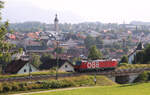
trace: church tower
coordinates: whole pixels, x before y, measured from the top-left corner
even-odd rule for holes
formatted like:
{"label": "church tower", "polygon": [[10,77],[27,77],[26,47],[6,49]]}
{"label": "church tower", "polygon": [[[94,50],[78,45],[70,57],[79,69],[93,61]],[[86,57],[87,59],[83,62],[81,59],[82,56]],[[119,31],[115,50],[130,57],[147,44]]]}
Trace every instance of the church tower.
{"label": "church tower", "polygon": [[59,26],[58,23],[59,21],[57,17],[57,13],[55,16],[54,23],[54,29],[58,34],[59,30]]}

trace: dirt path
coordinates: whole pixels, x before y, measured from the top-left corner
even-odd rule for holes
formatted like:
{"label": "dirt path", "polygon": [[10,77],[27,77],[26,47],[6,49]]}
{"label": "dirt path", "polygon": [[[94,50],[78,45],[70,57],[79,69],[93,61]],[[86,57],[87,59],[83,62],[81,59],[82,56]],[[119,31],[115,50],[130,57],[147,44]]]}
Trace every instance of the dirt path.
{"label": "dirt path", "polygon": [[[32,92],[26,93],[14,94],[10,94],[13,95],[26,95],[39,93],[50,92],[62,91],[69,90],[77,89],[84,88],[93,88],[91,87],[75,87],[73,88],[68,88],[58,89],[52,90],[42,91]],[[92,86],[95,87],[97,86]]]}

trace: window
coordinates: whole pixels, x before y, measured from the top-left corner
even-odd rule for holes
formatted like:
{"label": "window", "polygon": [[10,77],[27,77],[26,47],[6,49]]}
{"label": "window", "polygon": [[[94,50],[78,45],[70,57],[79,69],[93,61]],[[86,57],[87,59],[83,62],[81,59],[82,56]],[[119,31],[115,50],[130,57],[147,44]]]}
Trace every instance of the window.
{"label": "window", "polygon": [[26,72],[26,69],[24,69],[24,72]]}
{"label": "window", "polygon": [[65,68],[69,67],[67,66],[69,65],[65,65]]}

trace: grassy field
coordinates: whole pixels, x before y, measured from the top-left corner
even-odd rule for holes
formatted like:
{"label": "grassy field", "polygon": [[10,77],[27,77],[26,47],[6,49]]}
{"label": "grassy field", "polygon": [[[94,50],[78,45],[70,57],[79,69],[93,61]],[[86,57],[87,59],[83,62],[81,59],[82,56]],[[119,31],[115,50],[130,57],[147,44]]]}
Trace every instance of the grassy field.
{"label": "grassy field", "polygon": [[103,86],[99,87],[85,88],[77,89],[65,91],[48,92],[45,93],[31,94],[29,95],[150,95],[150,83],[145,83],[141,84],[127,85],[109,86]]}
{"label": "grassy field", "polygon": [[[56,73],[54,70],[49,70],[45,71],[33,72],[31,74],[32,76],[45,75],[52,75]],[[3,78],[7,78],[20,77],[24,77],[29,76],[28,72],[27,74],[18,74],[4,75],[0,74],[0,78],[2,79]],[[72,72],[59,72],[59,74],[70,73]]]}
{"label": "grassy field", "polygon": [[125,64],[121,66],[116,69],[131,69],[144,68],[150,68],[150,64]]}
{"label": "grassy field", "polygon": [[[82,87],[90,87],[95,86],[94,80],[94,76],[90,75],[80,75],[82,76],[67,77],[63,78],[59,78],[59,80],[51,79],[43,80],[39,81],[42,83],[37,83],[36,81],[28,82],[30,83],[26,82],[10,82],[0,83],[0,95],[8,95],[14,93],[20,93],[27,92],[38,91],[52,89],[54,90],[55,88],[57,91],[58,87],[59,89],[61,88]],[[103,76],[97,75],[97,84],[95,85],[100,86],[114,86],[119,84],[116,84],[116,83],[109,79],[105,76]]]}

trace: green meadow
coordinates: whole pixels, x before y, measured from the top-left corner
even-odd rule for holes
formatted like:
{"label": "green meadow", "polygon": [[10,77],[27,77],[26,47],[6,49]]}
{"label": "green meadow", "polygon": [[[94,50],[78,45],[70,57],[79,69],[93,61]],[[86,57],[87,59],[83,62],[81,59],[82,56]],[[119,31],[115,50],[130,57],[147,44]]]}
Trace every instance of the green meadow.
{"label": "green meadow", "polygon": [[150,83],[142,83],[140,84],[133,84],[123,85],[107,86],[99,86],[88,88],[83,88],[71,90],[60,91],[52,92],[39,93],[31,94],[29,95],[150,95]]}

